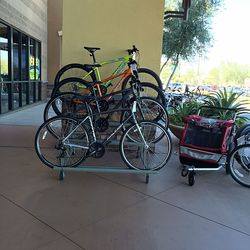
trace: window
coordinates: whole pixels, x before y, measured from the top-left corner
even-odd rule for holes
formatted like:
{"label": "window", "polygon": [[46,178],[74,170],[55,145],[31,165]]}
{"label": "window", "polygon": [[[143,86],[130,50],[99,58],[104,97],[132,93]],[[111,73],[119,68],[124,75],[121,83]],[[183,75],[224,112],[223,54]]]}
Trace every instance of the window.
{"label": "window", "polygon": [[13,31],[13,77],[14,81],[16,80],[20,80],[20,33],[18,31],[14,30]]}
{"label": "window", "polygon": [[0,23],[0,67],[1,81],[8,81],[9,79],[9,64],[8,47],[8,43],[9,31],[8,27]]}
{"label": "window", "polygon": [[36,80],[41,80],[41,44],[38,42],[36,42]]}
{"label": "window", "polygon": [[1,21],[0,24],[0,114],[8,112],[9,110],[13,110],[28,104],[41,100],[41,43],[18,30],[7,25]]}
{"label": "window", "polygon": [[30,80],[35,80],[36,78],[36,59],[35,50],[36,52],[35,47],[36,43],[35,43],[34,39],[30,39],[30,51],[29,66],[29,70]]}
{"label": "window", "polygon": [[[20,42],[21,38],[21,34],[17,30],[13,30],[13,80],[16,81],[20,80],[21,67],[20,66],[20,52],[21,44]],[[20,87],[21,89],[20,83],[16,83],[16,82],[12,84],[13,88],[12,87],[13,97],[13,108],[15,109],[19,107],[20,105]]]}
{"label": "window", "polygon": [[22,41],[21,52],[22,50],[21,56],[22,60],[21,61],[21,80],[28,80],[28,38],[27,36],[22,34]]}
{"label": "window", "polygon": [[9,80],[9,60],[8,47],[9,30],[7,26],[1,23],[0,24],[0,84],[0,93],[1,104],[0,102],[1,108],[1,113],[6,113],[9,109],[9,84],[3,82]]}

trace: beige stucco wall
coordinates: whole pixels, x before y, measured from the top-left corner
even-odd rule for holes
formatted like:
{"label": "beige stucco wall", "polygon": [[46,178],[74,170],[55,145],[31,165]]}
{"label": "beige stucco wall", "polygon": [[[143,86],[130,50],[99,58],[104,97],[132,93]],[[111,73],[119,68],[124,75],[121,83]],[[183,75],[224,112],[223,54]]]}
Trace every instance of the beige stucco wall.
{"label": "beige stucco wall", "polygon": [[53,84],[55,76],[57,72],[60,68],[61,60],[61,37],[57,34],[59,33],[57,32],[62,30],[62,12],[63,0],[48,0],[48,80],[49,84]]}
{"label": "beige stucco wall", "polygon": [[[84,46],[96,46],[101,48],[101,51],[96,51],[97,61],[118,57],[126,54],[125,50],[130,48],[134,43],[140,51],[140,66],[150,68],[159,73],[160,65],[160,61],[162,46],[163,15],[164,9],[164,0],[110,0],[106,1],[102,0],[63,0],[63,27],[62,50],[62,65],[72,62],[90,63],[92,60],[89,56],[86,50],[83,49]],[[105,66],[105,72],[110,71]]]}
{"label": "beige stucco wall", "polygon": [[42,63],[42,80],[47,80],[47,0],[0,0],[0,18],[17,28],[31,36],[41,41],[42,51],[41,55]]}

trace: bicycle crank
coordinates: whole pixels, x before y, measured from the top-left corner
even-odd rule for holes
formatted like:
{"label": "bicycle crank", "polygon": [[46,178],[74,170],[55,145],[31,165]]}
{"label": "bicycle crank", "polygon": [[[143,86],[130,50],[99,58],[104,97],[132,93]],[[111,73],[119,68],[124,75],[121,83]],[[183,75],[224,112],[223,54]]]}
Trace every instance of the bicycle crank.
{"label": "bicycle crank", "polygon": [[90,149],[90,154],[88,154],[94,158],[101,158],[105,153],[105,147],[103,146],[104,145],[98,142],[95,142],[91,144]]}

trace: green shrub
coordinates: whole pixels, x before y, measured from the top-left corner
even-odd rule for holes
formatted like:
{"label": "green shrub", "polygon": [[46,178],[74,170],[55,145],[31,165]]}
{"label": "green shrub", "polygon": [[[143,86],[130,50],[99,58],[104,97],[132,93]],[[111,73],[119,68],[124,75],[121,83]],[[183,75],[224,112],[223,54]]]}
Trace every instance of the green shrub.
{"label": "green shrub", "polygon": [[171,123],[178,126],[183,126],[184,124],[183,120],[186,116],[194,114],[197,114],[198,110],[199,106],[200,108],[201,103],[195,99],[191,99],[180,104],[174,108],[173,109],[171,113],[172,114],[169,114],[170,123]]}
{"label": "green shrub", "polygon": [[[246,123],[247,119],[244,115],[250,112],[250,110],[246,107],[248,103],[247,101],[240,101],[239,99],[242,94],[235,93],[231,91],[232,92],[227,92],[226,88],[222,88],[224,89],[216,92],[211,92],[206,101],[205,100],[205,105],[222,108],[228,108],[235,109],[236,111],[236,124],[238,127],[244,125],[242,124]],[[233,115],[233,111],[223,110],[219,110],[219,109],[213,111],[213,115],[218,119],[227,120],[231,119]]]}

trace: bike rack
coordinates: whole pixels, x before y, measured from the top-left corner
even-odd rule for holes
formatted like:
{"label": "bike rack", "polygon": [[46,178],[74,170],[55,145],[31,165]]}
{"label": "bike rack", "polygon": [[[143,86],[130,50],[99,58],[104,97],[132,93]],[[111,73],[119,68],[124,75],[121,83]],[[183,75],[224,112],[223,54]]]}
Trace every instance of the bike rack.
{"label": "bike rack", "polygon": [[158,171],[154,170],[150,170],[144,169],[146,170],[140,170],[125,168],[118,167],[100,166],[79,166],[75,167],[64,167],[66,168],[60,167],[54,167],[53,170],[58,171],[59,171],[59,180],[64,180],[65,174],[65,172],[88,172],[107,173],[122,173],[129,174],[127,173],[138,174],[144,174],[145,176],[145,183],[148,183],[149,181],[149,175],[158,173]]}

